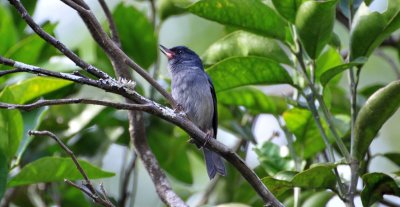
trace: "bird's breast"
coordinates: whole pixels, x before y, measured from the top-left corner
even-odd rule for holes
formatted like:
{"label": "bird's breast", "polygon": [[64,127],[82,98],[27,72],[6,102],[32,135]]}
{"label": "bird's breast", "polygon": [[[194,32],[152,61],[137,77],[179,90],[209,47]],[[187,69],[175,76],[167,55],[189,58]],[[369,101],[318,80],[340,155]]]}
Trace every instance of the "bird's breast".
{"label": "bird's breast", "polygon": [[199,71],[203,73],[194,72],[185,73],[179,74],[174,74],[172,78],[172,95],[175,100],[182,106],[189,119],[195,123],[199,127],[203,130],[212,128],[212,119],[214,111],[213,104],[212,96],[209,83],[206,75],[203,71]]}

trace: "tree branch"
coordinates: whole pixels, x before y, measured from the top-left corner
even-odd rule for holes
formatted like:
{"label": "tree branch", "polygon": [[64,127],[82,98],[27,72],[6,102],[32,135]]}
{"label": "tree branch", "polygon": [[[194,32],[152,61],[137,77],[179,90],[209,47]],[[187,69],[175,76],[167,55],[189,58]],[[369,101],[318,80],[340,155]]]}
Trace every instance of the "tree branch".
{"label": "tree branch", "polygon": [[82,7],[76,3],[69,0],[60,0],[72,8],[77,11],[88,28],[96,42],[100,45],[107,54],[112,54],[113,57],[117,56],[122,59],[124,63],[134,70],[155,88],[167,99],[173,108],[176,108],[177,105],[175,101],[169,93],[155,80],[142,68],[136,63],[119,48],[101,28],[101,25],[93,14],[91,10]]}
{"label": "tree branch", "polygon": [[[31,137],[32,135],[39,136],[47,136],[51,138],[56,141],[65,152],[70,156],[78,170],[83,177],[86,183],[84,184],[83,185],[90,190],[85,189],[81,186],[79,186],[75,184],[70,181],[65,179],[65,182],[79,189],[86,194],[92,198],[96,203],[106,207],[114,207],[114,205],[107,199],[109,198],[102,198],[97,192],[91,182],[86,173],[81,166],[79,162],[74,154],[72,150],[71,150],[54,134],[48,131],[29,131],[28,133]],[[103,192],[105,192],[104,190],[103,188]]]}
{"label": "tree branch", "polygon": [[62,43],[58,40],[46,32],[37,24],[34,21],[27,11],[24,7],[19,0],[9,0],[10,4],[11,4],[15,7],[17,11],[36,34],[37,34],[43,39],[52,45],[56,48],[67,57],[71,60],[78,66],[95,76],[99,78],[107,79],[111,77],[110,76],[102,71],[80,59],[77,55],[70,50]]}

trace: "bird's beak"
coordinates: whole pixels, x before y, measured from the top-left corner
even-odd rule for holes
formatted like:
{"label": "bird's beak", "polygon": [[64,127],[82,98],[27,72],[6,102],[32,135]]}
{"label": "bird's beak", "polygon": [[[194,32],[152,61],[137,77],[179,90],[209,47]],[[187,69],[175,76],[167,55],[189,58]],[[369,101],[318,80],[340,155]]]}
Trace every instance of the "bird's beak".
{"label": "bird's beak", "polygon": [[167,48],[162,45],[159,45],[159,47],[161,51],[161,52],[165,54],[169,60],[173,58],[175,54],[174,52]]}

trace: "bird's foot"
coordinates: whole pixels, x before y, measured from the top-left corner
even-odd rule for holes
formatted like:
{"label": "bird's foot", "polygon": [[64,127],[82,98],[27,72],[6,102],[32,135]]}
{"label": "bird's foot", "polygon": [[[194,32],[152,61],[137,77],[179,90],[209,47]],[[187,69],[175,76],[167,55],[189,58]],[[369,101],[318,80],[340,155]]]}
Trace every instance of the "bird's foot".
{"label": "bird's foot", "polygon": [[175,113],[180,113],[184,112],[184,109],[182,105],[181,104],[177,104],[174,110]]}
{"label": "bird's foot", "polygon": [[182,105],[181,104],[177,104],[174,110],[175,113],[179,113],[178,114],[187,118],[187,116]]}
{"label": "bird's foot", "polygon": [[213,138],[212,136],[212,132],[211,131],[207,131],[205,138],[205,141],[201,148],[204,148],[207,144],[209,141],[209,140]]}

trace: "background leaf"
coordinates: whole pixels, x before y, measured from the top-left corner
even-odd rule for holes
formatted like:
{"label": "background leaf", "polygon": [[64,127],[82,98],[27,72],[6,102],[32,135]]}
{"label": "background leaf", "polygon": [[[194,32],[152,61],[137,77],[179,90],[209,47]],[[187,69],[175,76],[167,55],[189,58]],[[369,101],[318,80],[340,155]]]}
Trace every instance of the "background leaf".
{"label": "background leaf", "polygon": [[215,21],[220,23],[237,27],[266,36],[283,40],[286,38],[286,34],[288,30],[287,24],[285,22],[274,10],[259,0],[248,0],[244,1],[240,0],[202,0],[189,7],[188,10],[193,13],[204,18]]}
{"label": "background leaf", "polygon": [[308,1],[306,0],[272,0],[272,2],[277,11],[287,20],[293,23],[295,22],[296,14],[298,9],[303,2]]}
{"label": "background leaf", "polygon": [[333,189],[335,186],[336,181],[336,177],[333,172],[334,165],[332,165],[328,163],[329,164],[324,164],[312,167],[311,168],[299,173],[294,176],[292,182],[294,186],[306,188],[328,189]]}
{"label": "background leaf", "polygon": [[299,36],[307,53],[312,59],[316,59],[324,47],[330,40],[333,31],[333,27],[335,19],[336,0],[328,0],[326,1],[307,1],[302,4],[298,10],[295,23]]}
{"label": "background leaf", "polygon": [[9,23],[14,21],[13,20],[10,12],[7,7],[1,6],[0,7],[0,55],[4,55],[6,51],[16,43],[17,39],[17,34],[16,29],[14,24]]}
{"label": "background leaf", "polygon": [[153,27],[147,18],[145,14],[139,11],[133,6],[124,5],[124,3],[120,3],[114,10],[113,15],[118,32],[121,40],[122,48],[127,54],[129,56],[143,68],[147,68],[156,60],[158,51],[157,42]]}
{"label": "background leaf", "polygon": [[255,56],[266,57],[276,61],[280,63],[290,64],[291,63],[287,55],[283,50],[276,40],[258,35],[243,31],[237,31],[232,33],[213,43],[207,50],[203,56],[203,64],[208,65],[214,64],[220,61],[229,57],[238,56]]}
{"label": "background leaf", "polygon": [[4,155],[2,150],[0,148],[0,200],[2,200],[4,194],[6,189],[7,180],[8,174],[8,164],[7,157]]}
{"label": "background leaf", "polygon": [[314,155],[324,149],[325,145],[310,111],[302,109],[297,108],[293,108],[283,113],[283,117],[285,121],[287,127],[289,131],[293,133],[296,137],[294,144],[295,150],[298,155],[304,158],[308,158]]}
{"label": "background leaf", "polygon": [[[21,114],[18,110],[0,109],[0,136],[1,134],[0,143],[0,150],[4,153],[8,160],[11,160],[14,156],[17,149],[22,138],[23,128],[23,122]],[[0,93],[0,102],[12,103],[15,99],[11,91],[7,88]]]}
{"label": "background leaf", "polygon": [[237,106],[243,106],[247,109],[256,114],[261,113],[280,114],[287,109],[287,105],[284,98],[275,96],[268,96],[261,91],[254,87],[240,87],[228,90],[217,93],[218,104],[221,104]]}
{"label": "background leaf", "polygon": [[[69,85],[73,84],[73,82],[65,80],[49,77],[33,77],[12,85],[8,87],[11,92],[15,98],[13,103],[22,104],[26,103],[37,98],[49,93],[53,92]],[[26,93],[27,90],[30,93]]]}
{"label": "background leaf", "polygon": [[394,179],[387,175],[383,173],[370,173],[362,176],[362,179],[365,184],[363,189],[360,195],[361,195],[361,200],[363,204],[363,206],[370,206],[376,202],[381,200],[383,199],[383,195],[395,195],[400,196],[400,189],[394,180]]}
{"label": "background leaf", "polygon": [[355,127],[355,131],[354,152],[358,159],[362,159],[363,158],[373,139],[376,135],[382,126],[393,114],[397,110],[400,105],[400,81],[395,81],[380,89],[373,94],[367,101],[364,106],[360,108],[359,114],[356,120]]}
{"label": "background leaf", "polygon": [[[47,182],[63,181],[64,179],[75,180],[82,180],[83,178],[76,167],[71,158],[51,157],[44,157],[30,163],[21,169],[21,171],[8,182],[8,187],[13,187],[23,185],[27,185],[36,183]],[[90,163],[83,160],[79,160],[79,162],[86,173],[90,179],[106,178],[114,176],[114,173],[101,170],[101,169],[94,166]]]}
{"label": "background leaf", "polygon": [[254,57],[236,57],[227,59],[216,64],[209,68],[208,68],[207,72],[210,76],[213,81],[215,88],[216,92],[218,92],[229,89],[241,86],[259,84],[257,85],[278,84],[285,84],[283,83],[291,84],[292,82],[291,78],[285,69],[275,61],[266,58]]}
{"label": "background leaf", "polygon": [[359,57],[368,57],[374,50],[377,47],[393,32],[400,28],[400,0],[389,0],[388,3],[388,9],[383,13],[373,12],[363,3],[358,10],[355,16],[353,25],[351,30],[350,39],[350,60],[353,60]]}

